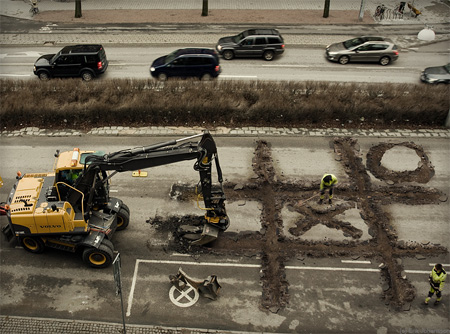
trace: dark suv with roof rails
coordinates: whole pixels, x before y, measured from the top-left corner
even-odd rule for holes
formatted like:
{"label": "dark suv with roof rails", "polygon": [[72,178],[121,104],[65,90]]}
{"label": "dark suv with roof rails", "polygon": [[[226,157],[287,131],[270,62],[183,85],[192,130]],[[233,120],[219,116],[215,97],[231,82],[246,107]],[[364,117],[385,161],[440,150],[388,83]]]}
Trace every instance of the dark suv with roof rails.
{"label": "dark suv with roof rails", "polygon": [[105,51],[102,45],[94,44],[86,44],[84,45],[73,45],[65,47],[57,53],[44,55],[37,59],[35,63],[33,72],[42,80],[47,80],[52,77],[80,77],[85,81],[89,81],[101,74],[105,72],[108,66],[108,62]]}
{"label": "dark suv with roof rails", "polygon": [[275,56],[283,53],[285,46],[283,38],[279,32],[275,29],[257,28],[259,29],[251,29],[243,31],[237,35],[220,38],[216,46],[216,50],[225,60],[230,60],[236,57],[261,57],[266,60],[269,61],[273,60]]}
{"label": "dark suv with roof rails", "polygon": [[188,77],[196,77],[202,80],[210,80],[217,77],[221,72],[218,54],[214,49],[208,48],[186,48],[176,50],[169,54],[158,58],[154,60],[150,68],[150,72],[151,76],[160,80],[164,81],[171,77],[187,78]]}

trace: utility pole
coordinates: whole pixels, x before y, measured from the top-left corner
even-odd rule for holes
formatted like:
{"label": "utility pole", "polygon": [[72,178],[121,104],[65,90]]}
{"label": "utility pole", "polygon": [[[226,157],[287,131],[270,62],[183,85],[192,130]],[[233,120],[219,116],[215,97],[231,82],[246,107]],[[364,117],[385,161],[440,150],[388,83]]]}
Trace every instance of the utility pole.
{"label": "utility pole", "polygon": [[208,0],[203,0],[202,11],[202,16],[208,16]]}
{"label": "utility pole", "polygon": [[330,0],[325,0],[325,3],[323,15],[324,18],[328,18],[329,16]]}
{"label": "utility pole", "polygon": [[80,18],[82,17],[81,0],[75,0],[75,18]]}

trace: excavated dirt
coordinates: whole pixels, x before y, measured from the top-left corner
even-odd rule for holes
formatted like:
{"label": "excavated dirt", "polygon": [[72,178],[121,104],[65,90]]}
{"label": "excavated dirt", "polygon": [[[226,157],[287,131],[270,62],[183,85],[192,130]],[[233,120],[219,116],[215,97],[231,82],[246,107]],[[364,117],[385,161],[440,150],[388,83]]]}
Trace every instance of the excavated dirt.
{"label": "excavated dirt", "polygon": [[[380,264],[384,302],[398,308],[406,308],[415,297],[416,291],[404,274],[401,258],[419,256],[429,257],[448,252],[446,248],[438,245],[399,241],[390,219],[383,209],[383,205],[398,203],[410,205],[432,204],[447,200],[447,195],[435,189],[411,185],[401,185],[405,182],[427,183],[434,174],[434,169],[421,147],[412,143],[389,144],[383,143],[371,148],[367,156],[367,166],[364,166],[357,142],[354,138],[335,138],[332,143],[337,160],[342,163],[350,181],[339,185],[339,199],[334,206],[322,206],[311,204],[311,200],[317,192],[318,185],[308,180],[297,182],[280,181],[273,166],[270,145],[265,141],[259,141],[255,149],[253,164],[253,169],[257,177],[244,184],[225,184],[225,190],[228,201],[253,200],[262,203],[261,224],[261,231],[236,234],[229,232],[222,233],[219,238],[206,247],[192,247],[178,232],[181,225],[200,225],[203,217],[190,216],[164,218],[158,217],[148,220],[160,231],[173,233],[173,238],[169,245],[170,251],[175,251],[192,254],[206,253],[219,255],[230,254],[245,256],[260,256],[262,265],[261,284],[262,284],[261,309],[276,313],[289,303],[289,283],[286,278],[285,264],[290,258],[347,256],[376,259]],[[338,241],[310,241],[288,238],[284,235],[281,211],[283,207],[299,213],[301,218],[288,230],[294,237],[299,237],[318,224],[322,224],[330,228],[339,230],[352,240]],[[415,150],[422,161],[416,170],[400,172],[390,171],[381,165],[381,160],[386,151],[395,145],[404,146]],[[358,207],[361,216],[368,228],[370,240],[359,240],[364,232],[348,223],[340,220],[336,216],[353,207]],[[195,186],[177,184],[172,187],[172,196],[180,200],[190,200]],[[387,184],[382,186],[372,184],[369,172]]]}

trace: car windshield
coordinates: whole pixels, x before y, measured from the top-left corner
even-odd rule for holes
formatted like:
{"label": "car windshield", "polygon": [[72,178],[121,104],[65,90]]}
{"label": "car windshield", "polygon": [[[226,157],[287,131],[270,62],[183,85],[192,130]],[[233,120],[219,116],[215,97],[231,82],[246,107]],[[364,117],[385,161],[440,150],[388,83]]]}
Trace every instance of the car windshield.
{"label": "car windshield", "polygon": [[176,50],[166,56],[164,60],[164,63],[167,64],[174,60],[177,56],[179,50]]}
{"label": "car windshield", "polygon": [[450,63],[446,65],[444,65],[444,69],[448,72],[446,73],[450,73]]}
{"label": "car windshield", "polygon": [[50,62],[50,64],[53,64],[60,55],[61,53],[61,51],[58,52],[58,53],[53,56]]}
{"label": "car windshield", "polygon": [[240,33],[237,35],[233,37],[233,41],[234,43],[238,43],[248,35],[249,34],[244,34],[244,32],[243,32],[241,33]]}
{"label": "car windshield", "polygon": [[346,49],[349,49],[359,45],[363,43],[364,41],[360,38],[353,38],[355,39],[348,40],[342,43]]}

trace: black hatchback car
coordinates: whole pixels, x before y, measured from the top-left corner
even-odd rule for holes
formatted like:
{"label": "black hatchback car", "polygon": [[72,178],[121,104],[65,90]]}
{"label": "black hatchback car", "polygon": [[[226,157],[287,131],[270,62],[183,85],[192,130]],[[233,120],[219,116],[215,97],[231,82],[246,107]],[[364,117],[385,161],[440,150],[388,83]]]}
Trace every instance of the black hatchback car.
{"label": "black hatchback car", "polygon": [[262,28],[260,29],[251,29],[243,31],[237,35],[220,38],[216,46],[217,52],[225,58],[223,59],[230,60],[236,57],[261,57],[268,61],[273,60],[275,56],[283,53],[285,46],[283,38],[277,29],[268,29]]}
{"label": "black hatchback car", "polygon": [[108,66],[108,62],[105,51],[102,45],[90,44],[84,45],[74,45],[65,47],[57,53],[44,55],[37,59],[35,63],[33,72],[42,80],[47,80],[53,77],[81,77],[84,81],[89,81],[95,77],[105,72]]}
{"label": "black hatchback car", "polygon": [[208,48],[185,48],[176,50],[169,54],[158,58],[154,60],[150,68],[150,72],[151,76],[160,80],[164,81],[171,77],[177,77],[181,78],[192,77],[196,77],[202,80],[209,80],[218,76],[221,72],[218,55],[215,50]]}

